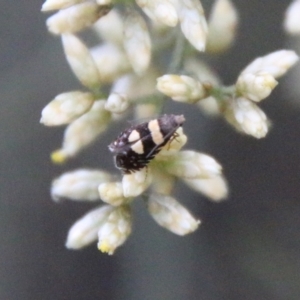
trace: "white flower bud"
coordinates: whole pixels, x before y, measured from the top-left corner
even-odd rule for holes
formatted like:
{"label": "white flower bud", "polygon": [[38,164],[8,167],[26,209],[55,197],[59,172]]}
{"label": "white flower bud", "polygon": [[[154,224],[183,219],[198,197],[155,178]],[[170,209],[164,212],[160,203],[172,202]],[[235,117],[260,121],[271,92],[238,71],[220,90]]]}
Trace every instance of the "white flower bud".
{"label": "white flower bud", "polygon": [[109,9],[105,7],[98,6],[95,2],[89,1],[85,1],[87,2],[77,4],[67,8],[61,10],[47,19],[46,23],[50,32],[57,35],[61,34],[70,33],[74,33],[82,30],[90,26],[95,22],[103,15],[107,13]]}
{"label": "white flower bud", "polygon": [[169,195],[171,194],[174,187],[176,178],[172,175],[168,174],[162,167],[161,169],[161,163],[159,162],[156,164],[151,164],[151,169],[153,176],[153,181],[151,185],[151,190],[155,191],[156,193],[165,195]]}
{"label": "white flower bud", "polygon": [[259,72],[255,73],[242,73],[238,78],[236,85],[236,89],[238,94],[253,101],[258,102],[264,99],[269,96],[278,83],[273,76],[268,73],[264,72]]}
{"label": "white flower bud", "polygon": [[101,226],[107,219],[110,214],[114,209],[111,205],[106,205],[95,209],[89,212],[81,218],[70,228],[65,246],[69,249],[79,249],[84,247],[96,241],[98,236],[98,231]]}
{"label": "white flower bud", "polygon": [[124,112],[128,109],[129,105],[129,102],[126,95],[124,94],[123,94],[114,93],[110,94],[105,104],[105,109],[113,113],[120,114]]}
{"label": "white flower bud", "polygon": [[207,34],[208,30],[206,21],[201,3],[199,0],[180,0],[177,9],[177,11],[181,25],[181,29],[183,33],[186,38],[196,49],[200,51],[204,51],[205,49]]}
{"label": "white flower bud", "polygon": [[47,126],[55,126],[60,125],[67,124],[73,121],[85,113],[90,109],[94,102],[94,98],[92,94],[87,92],[86,93],[78,91],[69,92],[63,93],[55,97],[42,111],[42,116],[40,122]]}
{"label": "white flower bud", "polygon": [[157,89],[164,94],[172,98],[173,100],[181,102],[194,103],[198,101],[206,96],[206,91],[204,86],[198,81],[190,77],[183,75],[164,75],[161,77],[157,78]]}
{"label": "white flower bud", "polygon": [[228,194],[228,190],[227,183],[224,177],[222,176],[216,176],[211,178],[203,179],[185,179],[184,182],[191,188],[197,192],[200,192],[211,200],[218,202],[227,198]]}
{"label": "white flower bud", "polygon": [[98,189],[99,184],[109,181],[111,177],[108,173],[98,170],[83,169],[79,169],[65,173],[53,180],[51,188],[51,195],[54,201],[58,201],[62,198],[66,198],[79,201],[83,200],[90,201],[94,201],[99,200],[99,196]]}
{"label": "white flower bud", "polygon": [[149,212],[154,219],[159,225],[176,234],[182,236],[190,233],[194,231],[199,227],[200,221],[195,219],[185,207],[184,207],[173,198],[169,196],[156,194],[152,194],[149,198],[148,203],[148,208]]}
{"label": "white flower bud", "polygon": [[108,14],[102,17],[94,24],[93,28],[100,38],[105,40],[106,42],[111,43],[117,45],[122,45],[123,43],[123,20],[117,10],[113,9],[108,13]]}
{"label": "white flower bud", "polygon": [[99,185],[98,189],[101,200],[113,206],[119,206],[123,204],[127,203],[131,201],[131,199],[123,197],[123,187],[121,182],[106,182]]}
{"label": "white flower bud", "polygon": [[89,51],[97,67],[100,78],[101,83],[111,83],[119,77],[130,70],[131,70],[131,66],[125,53],[119,48],[111,44],[102,44],[102,45],[94,47]]}
{"label": "white flower bud", "polygon": [[104,108],[105,100],[99,100],[95,101],[90,111],[85,114],[77,119],[66,128],[64,135],[63,145],[62,149],[55,151],[52,155],[52,160],[57,163],[63,163],[67,158],[75,155],[84,148],[93,142],[102,132],[106,130],[108,124],[111,118],[111,114]]}
{"label": "white flower bud", "polygon": [[100,76],[98,70],[94,61],[87,47],[83,44],[81,40],[73,35],[70,34],[66,35],[62,35],[62,41],[64,49],[65,54],[68,62],[73,72],[82,84],[92,89],[98,87],[100,83]]}
{"label": "white flower bud", "polygon": [[292,34],[299,34],[300,32],[300,17],[299,19],[300,11],[300,1],[298,0],[296,0],[292,2],[291,3],[288,7],[285,14],[284,25],[285,30],[289,33]]}
{"label": "white flower bud", "polygon": [[293,51],[289,50],[280,50],[269,54],[262,57],[257,58],[246,67],[241,73],[250,73],[265,72],[271,74],[275,78],[281,77],[297,62],[299,58],[297,54]]}
{"label": "white flower bud", "polygon": [[121,206],[116,208],[111,212],[106,221],[103,225],[102,224],[98,233],[98,249],[102,252],[112,255],[116,249],[124,243],[131,232],[132,228],[132,217],[131,212],[129,207],[125,206]]}
{"label": "white flower bud", "polygon": [[204,178],[209,178],[221,174],[222,168],[220,164],[216,160],[210,156],[200,153],[193,151],[180,151],[173,156],[171,161],[166,165],[166,171],[178,177],[189,179]]}
{"label": "white flower bud", "polygon": [[87,1],[85,0],[46,0],[42,6],[42,11],[58,10],[69,7],[76,4],[81,3]]}
{"label": "white flower bud", "polygon": [[131,197],[136,197],[140,195],[148,188],[152,181],[152,175],[149,168],[146,167],[130,174],[126,174],[124,175],[122,180],[123,192],[124,197],[128,198]]}
{"label": "white flower bud", "polygon": [[266,116],[264,112],[255,104],[249,100],[244,98],[238,98],[236,99],[232,99],[224,112],[226,120],[231,124],[239,131],[255,137],[256,138],[261,138],[265,137],[268,131],[268,121]]}
{"label": "white flower bud", "polygon": [[231,0],[216,0],[212,10],[208,25],[207,51],[214,53],[219,53],[224,51],[228,49],[232,44],[235,38],[236,34],[236,30],[238,22],[238,14],[236,9],[233,4]]}
{"label": "white flower bud", "polygon": [[177,13],[172,0],[136,0],[136,2],[143,10],[148,17],[154,21],[165,25],[173,27],[177,25],[178,21],[178,18]]}
{"label": "white flower bud", "polygon": [[113,84],[111,90],[111,92],[124,94],[129,95],[129,94],[133,95],[134,86],[136,85],[136,81],[137,79],[135,74],[131,73],[130,74],[126,74],[117,79]]}
{"label": "white flower bud", "polygon": [[218,102],[216,98],[212,96],[210,96],[208,97],[203,99],[196,103],[196,104],[202,111],[208,115],[214,116],[220,114],[220,107]]}
{"label": "white flower bud", "polygon": [[147,26],[143,18],[137,13],[131,12],[126,18],[124,22],[124,48],[132,67],[137,74],[141,74],[145,72],[149,65],[151,58],[151,42],[150,37]]}

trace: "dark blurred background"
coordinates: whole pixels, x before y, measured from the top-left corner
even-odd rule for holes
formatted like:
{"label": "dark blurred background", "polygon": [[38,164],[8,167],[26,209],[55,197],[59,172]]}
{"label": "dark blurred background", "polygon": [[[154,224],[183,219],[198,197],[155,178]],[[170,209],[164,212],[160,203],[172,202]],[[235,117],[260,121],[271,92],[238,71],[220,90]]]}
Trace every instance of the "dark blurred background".
{"label": "dark blurred background", "polygon": [[[142,203],[137,202],[134,208],[135,218],[133,235],[113,256],[102,255],[94,245],[80,251],[69,251],[63,246],[68,229],[76,219],[93,207],[89,204],[66,202],[58,204],[53,202],[49,195],[50,182],[56,176],[67,170],[85,166],[113,170],[113,162],[103,158],[108,154],[106,146],[120,128],[107,132],[99,142],[63,167],[53,166],[49,159],[49,153],[60,146],[63,129],[46,128],[39,124],[40,110],[59,93],[80,88],[65,60],[59,38],[50,35],[45,28],[46,15],[40,12],[42,0],[15,1],[1,0],[0,25],[0,173],[0,300],[69,299],[195,300],[259,300],[299,300],[300,290],[300,97],[296,68],[289,72],[272,94],[261,106],[273,122],[272,130],[264,140],[258,140],[238,134],[222,120],[207,118],[190,107],[174,106],[174,112],[184,111],[188,119],[185,128],[190,137],[188,147],[211,154],[222,163],[231,191],[229,199],[219,204],[210,202],[182,185],[177,188],[176,197],[194,212],[203,222],[199,230],[188,237],[178,237],[157,226],[147,214]],[[284,13],[290,1],[233,0],[240,13],[240,27],[236,44],[225,54],[209,59],[226,83],[233,83],[239,72],[254,58],[282,48],[295,48],[297,38],[287,38],[282,28]],[[210,1],[206,1],[207,7],[211,6]]]}

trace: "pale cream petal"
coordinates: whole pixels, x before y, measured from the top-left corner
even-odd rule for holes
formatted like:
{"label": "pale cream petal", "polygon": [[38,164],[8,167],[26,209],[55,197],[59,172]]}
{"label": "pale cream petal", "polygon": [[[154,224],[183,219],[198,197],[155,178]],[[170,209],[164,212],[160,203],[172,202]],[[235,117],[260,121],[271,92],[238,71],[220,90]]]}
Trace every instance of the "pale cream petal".
{"label": "pale cream petal", "polygon": [[133,199],[129,198],[125,198],[123,194],[123,187],[121,182],[106,182],[99,185],[98,189],[101,200],[113,206],[119,206],[124,204],[128,204]]}
{"label": "pale cream petal", "polygon": [[294,51],[290,50],[280,50],[273,52],[262,57],[258,57],[247,66],[241,73],[250,73],[265,72],[271,74],[275,78],[281,77],[298,61],[299,57]]}
{"label": "pale cream petal", "polygon": [[176,234],[182,236],[193,232],[199,227],[200,221],[194,218],[189,211],[173,198],[169,196],[158,194],[152,194],[149,198],[147,203],[149,212],[154,219],[159,225]]}
{"label": "pale cream petal", "polygon": [[80,3],[61,10],[47,19],[46,23],[50,32],[57,35],[69,33],[74,33],[82,30],[90,26],[97,21],[100,17],[108,12],[110,8],[98,6],[95,2],[91,1],[85,1],[87,2]]}
{"label": "pale cream petal", "polygon": [[98,187],[100,184],[111,180],[111,175],[108,173],[100,170],[84,169],[77,169],[79,170],[70,171],[61,175],[57,178],[53,180],[51,190],[51,195],[54,201],[58,201],[62,198],[66,198],[71,199],[77,201],[96,201],[100,199],[98,192]]}
{"label": "pale cream petal", "polygon": [[216,0],[212,9],[212,12],[209,19],[208,28],[207,51],[214,53],[219,53],[224,51],[228,49],[233,43],[235,39],[237,30],[238,21],[239,21],[237,9],[235,7],[233,2],[229,0]]}
{"label": "pale cream petal", "polygon": [[99,229],[101,226],[107,219],[114,209],[111,205],[106,205],[95,209],[89,212],[73,224],[68,233],[68,235],[65,246],[69,249],[79,249],[89,245],[97,240],[98,234]]}
{"label": "pale cream petal", "polygon": [[272,91],[277,85],[278,83],[273,76],[266,72],[261,71],[256,73],[242,73],[238,78],[236,84],[236,89],[238,94],[244,97],[253,101],[258,102],[264,99],[270,95]]}
{"label": "pale cream petal", "polygon": [[201,193],[206,196],[211,200],[218,202],[227,198],[228,194],[228,188],[227,183],[224,177],[222,176],[216,176],[211,178],[205,179],[187,179],[183,181],[191,188],[196,191]]}
{"label": "pale cream petal", "polygon": [[142,74],[148,69],[151,59],[151,42],[150,37],[147,26],[143,18],[139,14],[132,11],[127,16],[124,22],[124,47],[125,51],[134,71],[138,74]]}
{"label": "pale cream petal", "polygon": [[132,214],[129,206],[119,206],[112,211],[108,217],[106,221],[100,228],[98,232],[98,249],[102,252],[112,255],[118,247],[120,247],[126,240],[130,234],[132,229]]}
{"label": "pale cream petal", "polygon": [[40,122],[47,126],[56,126],[70,123],[88,111],[92,106],[94,101],[94,97],[91,93],[78,91],[73,91],[60,94],[53,99],[42,111],[42,114]]}
{"label": "pale cream petal", "polygon": [[167,74],[161,77],[157,78],[157,89],[164,94],[170,97],[174,100],[179,102],[190,103],[194,103],[207,96],[207,92],[204,85],[200,82],[188,76],[182,75]]}
{"label": "pale cream petal", "polygon": [[180,178],[192,179],[201,178],[209,178],[221,174],[222,168],[220,164],[212,157],[208,155],[189,150],[181,151],[175,154],[166,165],[166,171],[173,175],[174,175]]}
{"label": "pale cream petal", "polygon": [[89,50],[85,45],[79,38],[74,35],[70,34],[62,35],[62,42],[66,58],[73,72],[82,84],[92,89],[98,88],[100,84],[101,80],[99,72],[95,62],[91,55]]}
{"label": "pale cream petal", "polygon": [[52,160],[57,163],[62,163],[69,158],[74,156],[83,149],[95,141],[100,134],[105,131],[111,119],[111,113],[104,109],[105,104],[105,100],[98,100],[94,102],[94,103],[90,111],[85,114],[77,119],[68,126],[65,131],[64,136],[62,148],[56,151],[52,155]]}
{"label": "pale cream petal", "polygon": [[123,193],[124,197],[128,198],[131,197],[136,197],[140,195],[148,188],[152,181],[152,176],[150,168],[145,167],[145,168],[130,174],[125,174],[123,177],[122,181],[123,189]]}
{"label": "pale cream petal", "polygon": [[178,13],[182,31],[186,38],[197,50],[201,51],[205,50],[207,34],[208,32],[207,23],[205,18],[203,9],[200,0],[178,0],[177,13]]}

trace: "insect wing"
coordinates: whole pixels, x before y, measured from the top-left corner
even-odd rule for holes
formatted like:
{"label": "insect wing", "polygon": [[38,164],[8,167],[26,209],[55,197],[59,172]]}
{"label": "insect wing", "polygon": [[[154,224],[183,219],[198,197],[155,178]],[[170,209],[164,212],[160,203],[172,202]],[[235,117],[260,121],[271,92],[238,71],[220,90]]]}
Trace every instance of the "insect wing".
{"label": "insect wing", "polygon": [[175,136],[177,129],[185,122],[184,116],[180,115],[163,115],[162,117],[131,127],[121,133],[115,141],[109,145],[109,150],[115,154],[115,165],[125,173],[129,173],[137,171],[146,166],[155,156],[161,149],[164,146]]}

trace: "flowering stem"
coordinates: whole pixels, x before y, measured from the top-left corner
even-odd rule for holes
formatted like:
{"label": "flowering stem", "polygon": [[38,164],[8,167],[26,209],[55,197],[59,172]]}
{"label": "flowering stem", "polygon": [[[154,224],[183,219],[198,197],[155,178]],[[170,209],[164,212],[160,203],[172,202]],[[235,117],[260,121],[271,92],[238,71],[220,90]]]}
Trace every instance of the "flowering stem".
{"label": "flowering stem", "polygon": [[222,102],[226,101],[227,98],[229,97],[229,98],[233,97],[233,96],[235,92],[235,85],[230,85],[232,86],[224,86],[212,87],[211,92],[210,90],[210,95],[214,97],[217,101]]}
{"label": "flowering stem", "polygon": [[174,50],[173,52],[171,61],[169,66],[168,73],[170,73],[170,74],[178,72],[182,67],[186,42],[184,35],[179,32],[176,37]]}
{"label": "flowering stem", "polygon": [[95,100],[105,98],[107,98],[107,95],[101,91],[101,88],[93,88],[95,89],[91,89],[91,91],[93,94],[95,98]]}

